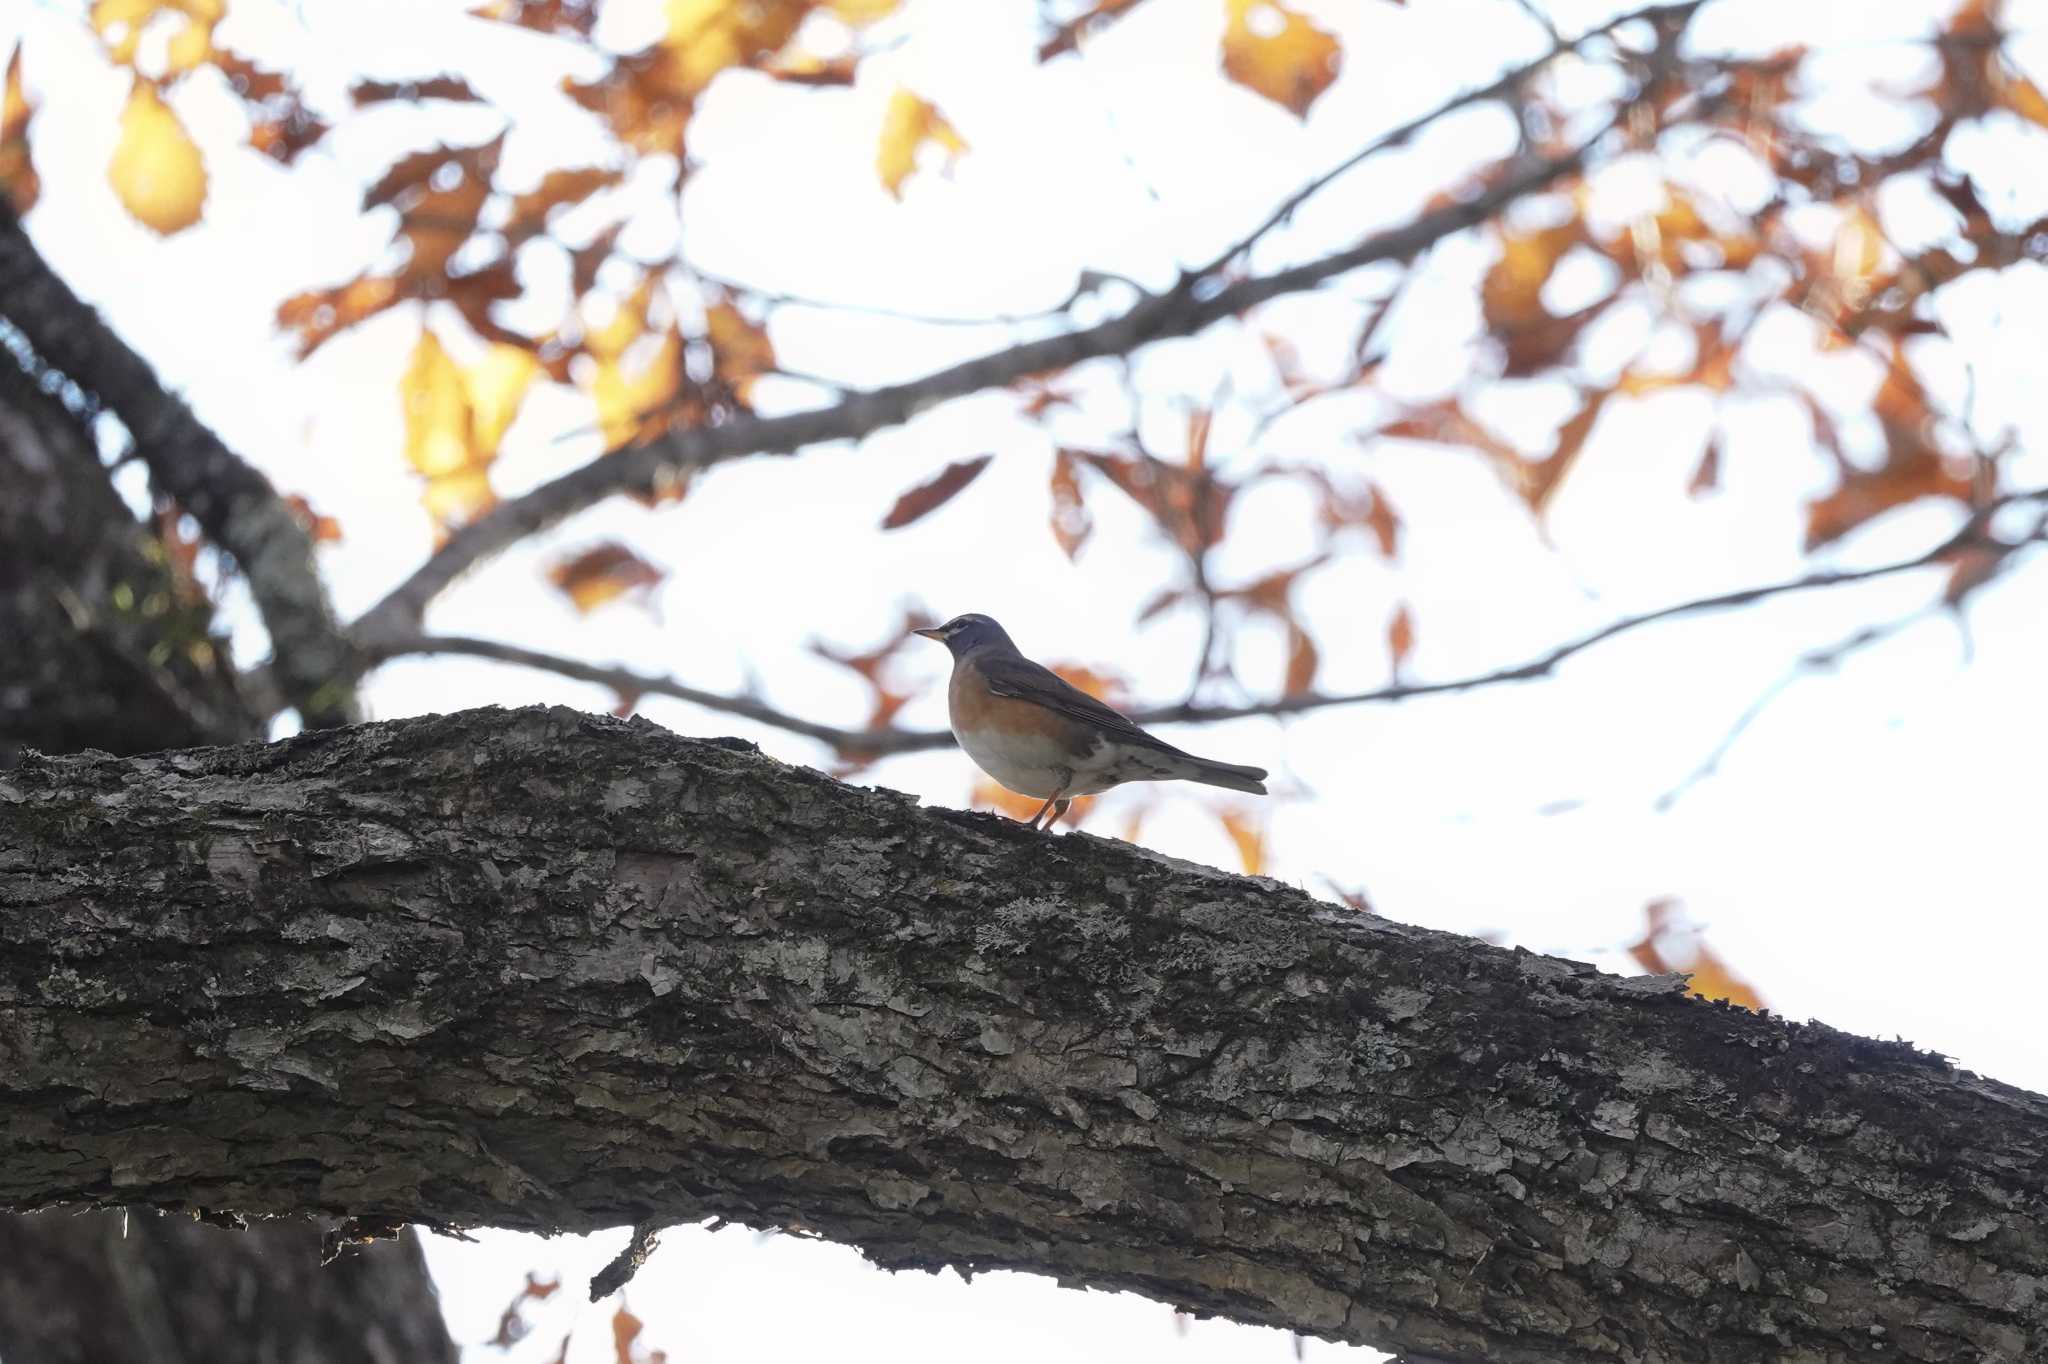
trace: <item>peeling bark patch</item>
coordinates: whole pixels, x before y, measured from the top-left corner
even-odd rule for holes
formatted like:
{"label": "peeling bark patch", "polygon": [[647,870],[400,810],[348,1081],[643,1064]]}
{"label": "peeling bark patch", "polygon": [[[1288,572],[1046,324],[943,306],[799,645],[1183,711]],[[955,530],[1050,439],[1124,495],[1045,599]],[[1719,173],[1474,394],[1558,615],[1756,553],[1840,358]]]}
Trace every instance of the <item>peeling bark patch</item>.
{"label": "peeling bark patch", "polygon": [[478,711],[142,758],[29,759],[0,792],[0,1204],[137,1203],[562,1231],[712,1217],[831,1236],[894,1268],[1014,1268],[1437,1359],[1512,1364],[2016,1361],[2048,1358],[2048,1101],[1956,1071],[1936,1056],[1686,999],[1676,981],[1632,978],[1331,909],[1275,882],[1240,878],[1086,835],[1054,837],[849,786],[732,743],[685,740],[650,723],[539,709]]}

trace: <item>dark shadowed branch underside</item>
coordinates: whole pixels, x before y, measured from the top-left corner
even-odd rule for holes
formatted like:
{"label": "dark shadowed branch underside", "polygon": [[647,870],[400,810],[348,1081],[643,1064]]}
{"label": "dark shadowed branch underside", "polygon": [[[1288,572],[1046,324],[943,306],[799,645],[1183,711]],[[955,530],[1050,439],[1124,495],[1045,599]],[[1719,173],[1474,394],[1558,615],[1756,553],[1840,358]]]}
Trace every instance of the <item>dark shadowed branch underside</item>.
{"label": "dark shadowed branch underside", "polygon": [[0,781],[0,1207],[125,1203],[561,1230],[716,1216],[848,1241],[889,1267],[1019,1268],[1423,1357],[1500,1363],[2028,1360],[2048,1352],[2048,1103],[1913,1051],[1686,999],[1672,979],[1628,978],[1356,914],[1269,881],[1242,879],[1082,834],[1051,838],[775,763],[742,746],[557,709],[474,712],[147,758],[33,759]]}

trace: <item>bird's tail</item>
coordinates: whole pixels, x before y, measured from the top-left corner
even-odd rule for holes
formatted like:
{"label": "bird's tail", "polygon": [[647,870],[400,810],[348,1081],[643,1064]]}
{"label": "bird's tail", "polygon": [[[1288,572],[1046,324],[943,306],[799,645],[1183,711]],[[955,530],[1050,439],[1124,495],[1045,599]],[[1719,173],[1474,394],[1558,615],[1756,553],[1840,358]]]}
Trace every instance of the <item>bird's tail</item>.
{"label": "bird's tail", "polygon": [[1206,759],[1194,758],[1190,754],[1186,779],[1223,788],[1263,795],[1267,793],[1263,780],[1268,775],[1265,769],[1252,766],[1234,765]]}

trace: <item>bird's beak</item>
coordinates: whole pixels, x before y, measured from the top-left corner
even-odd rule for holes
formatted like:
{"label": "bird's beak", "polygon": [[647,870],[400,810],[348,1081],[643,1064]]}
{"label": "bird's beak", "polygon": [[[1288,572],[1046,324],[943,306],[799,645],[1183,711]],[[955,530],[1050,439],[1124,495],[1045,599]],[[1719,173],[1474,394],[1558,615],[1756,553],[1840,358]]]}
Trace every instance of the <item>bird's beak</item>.
{"label": "bird's beak", "polygon": [[939,627],[930,627],[928,628],[916,628],[911,632],[917,635],[936,640],[944,641],[945,635],[943,629]]}

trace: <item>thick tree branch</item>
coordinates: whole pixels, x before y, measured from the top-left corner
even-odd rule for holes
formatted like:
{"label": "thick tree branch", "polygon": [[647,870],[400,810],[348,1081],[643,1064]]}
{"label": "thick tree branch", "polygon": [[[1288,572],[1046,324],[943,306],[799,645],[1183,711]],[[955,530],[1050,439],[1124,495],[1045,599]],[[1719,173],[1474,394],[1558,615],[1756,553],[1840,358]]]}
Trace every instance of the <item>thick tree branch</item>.
{"label": "thick tree branch", "polygon": [[40,359],[99,400],[122,420],[157,485],[194,516],[213,543],[232,556],[246,578],[273,644],[276,679],[309,726],[344,723],[353,717],[356,664],[315,567],[311,539],[263,475],[231,452],[182,400],[166,391],[148,362],[134,352],[48,267],[9,208],[0,203],[0,314],[26,337]]}
{"label": "thick tree branch", "polygon": [[1684,998],[1674,978],[1624,978],[1336,908],[1275,882],[1229,876],[1086,835],[1042,836],[999,818],[934,810],[762,758],[750,748],[557,709],[473,712],[141,758],[34,759],[0,780],[0,1205],[144,1204],[566,1230],[717,1216],[844,1240],[888,1267],[1016,1268],[1459,1364],[2015,1360],[2048,1352],[2048,1100],[1960,1072],[1930,1054]]}
{"label": "thick tree branch", "polygon": [[[2039,531],[2013,543],[1989,538],[1984,526],[1997,509],[2025,502],[2048,503],[2048,488],[2004,494],[1977,511],[1959,531],[1919,555],[1863,568],[1817,570],[1798,577],[1683,601],[1618,619],[1517,664],[1443,681],[1407,683],[1351,692],[1308,692],[1234,705],[1185,703],[1132,710],[1130,715],[1142,725],[1199,724],[1250,718],[1289,716],[1339,706],[1394,702],[1421,696],[1459,693],[1550,676],[1567,658],[1651,624],[1750,605],[1776,597],[1869,581],[1945,564],[1965,548],[1982,547],[2004,557],[2041,538]],[[409,655],[453,655],[477,657],[545,671],[611,688],[622,696],[663,695],[815,740],[850,758],[874,758],[952,747],[954,739],[948,730],[852,729],[803,719],[751,696],[708,691],[665,676],[585,661],[502,642],[466,637],[433,635],[397,641],[377,661]]]}

